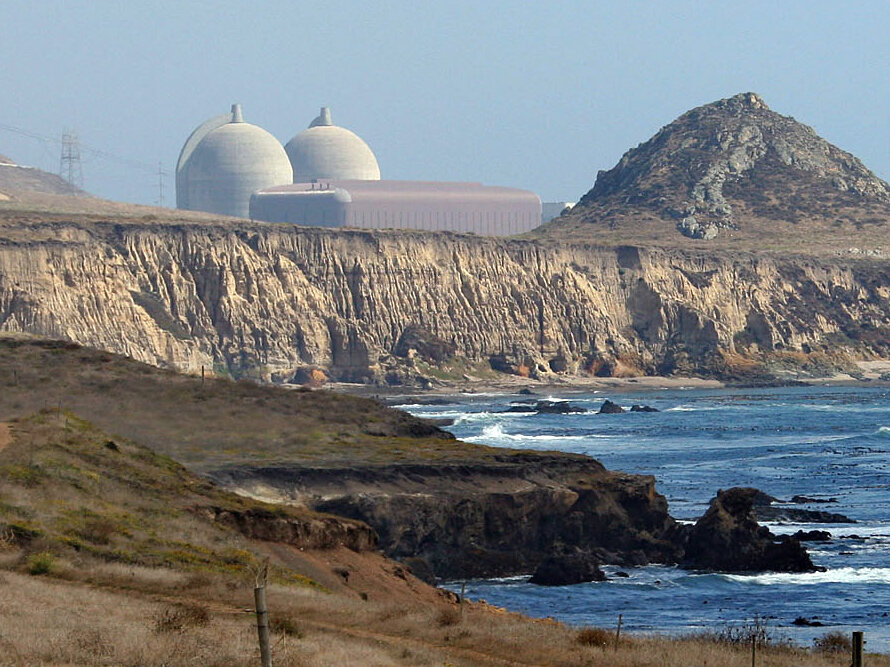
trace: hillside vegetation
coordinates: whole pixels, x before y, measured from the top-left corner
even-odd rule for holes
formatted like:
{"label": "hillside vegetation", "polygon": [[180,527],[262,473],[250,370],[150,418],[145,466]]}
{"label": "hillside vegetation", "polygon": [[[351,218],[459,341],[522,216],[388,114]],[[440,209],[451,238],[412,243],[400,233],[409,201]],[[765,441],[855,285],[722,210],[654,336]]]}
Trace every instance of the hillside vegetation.
{"label": "hillside vegetation", "polygon": [[229,464],[286,462],[331,465],[342,464],[478,460],[504,454],[504,450],[463,443],[429,423],[370,399],[299,388],[290,390],[253,382],[186,375],[149,366],[117,355],[61,342],[9,336],[0,338],[0,421],[25,416],[38,411],[70,412],[92,422],[105,431],[135,440],[198,470]]}

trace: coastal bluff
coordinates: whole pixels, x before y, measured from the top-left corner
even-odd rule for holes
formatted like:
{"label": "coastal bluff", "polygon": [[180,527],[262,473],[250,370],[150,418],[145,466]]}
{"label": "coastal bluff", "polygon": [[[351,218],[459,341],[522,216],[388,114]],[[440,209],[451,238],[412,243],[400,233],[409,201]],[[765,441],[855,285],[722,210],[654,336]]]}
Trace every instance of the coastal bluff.
{"label": "coastal bluff", "polygon": [[497,372],[550,380],[563,375],[629,376],[673,373],[742,379],[789,368],[820,373],[856,358],[887,358],[890,338],[890,278],[878,258],[821,258],[675,248],[616,247],[416,232],[336,231],[233,221],[183,222],[84,216],[22,216],[4,210],[0,214],[0,330],[63,339],[122,354],[155,365],[196,373],[206,371],[283,383],[311,378],[390,384],[460,383]]}

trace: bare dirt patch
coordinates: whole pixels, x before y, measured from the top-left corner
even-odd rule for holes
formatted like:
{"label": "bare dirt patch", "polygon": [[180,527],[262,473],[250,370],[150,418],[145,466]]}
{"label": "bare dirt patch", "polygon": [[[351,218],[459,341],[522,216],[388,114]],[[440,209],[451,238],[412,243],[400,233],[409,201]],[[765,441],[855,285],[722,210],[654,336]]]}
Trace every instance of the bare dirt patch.
{"label": "bare dirt patch", "polygon": [[4,422],[0,422],[0,450],[3,450],[6,446],[10,444],[11,440],[11,433],[10,428],[8,423]]}

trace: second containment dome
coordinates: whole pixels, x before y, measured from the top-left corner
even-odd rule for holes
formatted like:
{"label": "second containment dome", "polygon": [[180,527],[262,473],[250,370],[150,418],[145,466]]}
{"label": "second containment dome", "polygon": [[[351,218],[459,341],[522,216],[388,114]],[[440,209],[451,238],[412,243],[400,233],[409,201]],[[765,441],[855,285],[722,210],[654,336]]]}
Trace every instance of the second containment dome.
{"label": "second containment dome", "polygon": [[308,182],[324,179],[337,180],[380,180],[380,171],[375,155],[367,144],[357,135],[349,130],[332,124],[330,111],[327,107],[323,107],[318,117],[312,121],[308,129],[301,132],[289,141],[285,147],[293,169],[293,183]]}

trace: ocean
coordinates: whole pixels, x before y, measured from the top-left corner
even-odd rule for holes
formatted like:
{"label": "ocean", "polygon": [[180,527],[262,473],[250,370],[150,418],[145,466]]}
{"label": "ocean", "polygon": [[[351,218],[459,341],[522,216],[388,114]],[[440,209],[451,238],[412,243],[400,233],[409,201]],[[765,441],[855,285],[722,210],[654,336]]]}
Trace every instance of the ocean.
{"label": "ocean", "polygon": [[[658,565],[633,568],[605,566],[608,576],[621,569],[629,577],[555,588],[532,586],[525,577],[467,582],[467,596],[537,617],[550,617],[578,626],[614,627],[622,614],[624,632],[677,635],[740,626],[760,619],[774,636],[805,645],[829,631],[864,630],[868,650],[890,653],[890,388],[824,387],[752,389],[677,389],[636,393],[576,392],[551,395],[463,394],[447,397],[448,404],[399,406],[418,416],[455,419],[450,431],[465,441],[503,447],[561,451],[591,455],[613,470],[654,475],[675,519],[693,521],[703,514],[718,489],[751,485],[783,501],[797,495],[837,502],[788,505],[843,514],[857,522],[853,524],[765,523],[777,535],[815,529],[830,531],[833,539],[826,543],[805,543],[815,564],[827,568],[827,572],[807,574],[764,573],[748,575],[704,574]],[[547,398],[563,400],[592,411],[580,414],[503,413],[513,402]],[[601,415],[594,413],[607,398],[628,409],[633,404],[650,405],[660,412]],[[793,626],[798,616],[821,623],[821,627]],[[461,583],[453,582],[445,586],[458,591]]]}

